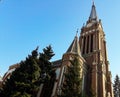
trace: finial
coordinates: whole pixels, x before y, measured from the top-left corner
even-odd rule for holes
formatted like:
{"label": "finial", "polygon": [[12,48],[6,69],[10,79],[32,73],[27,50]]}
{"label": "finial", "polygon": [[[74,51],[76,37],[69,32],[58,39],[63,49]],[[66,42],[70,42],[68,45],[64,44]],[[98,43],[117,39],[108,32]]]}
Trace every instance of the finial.
{"label": "finial", "polygon": [[94,0],[92,0],[93,4],[94,6]]}
{"label": "finial", "polygon": [[77,27],[76,36],[77,37],[79,29]]}

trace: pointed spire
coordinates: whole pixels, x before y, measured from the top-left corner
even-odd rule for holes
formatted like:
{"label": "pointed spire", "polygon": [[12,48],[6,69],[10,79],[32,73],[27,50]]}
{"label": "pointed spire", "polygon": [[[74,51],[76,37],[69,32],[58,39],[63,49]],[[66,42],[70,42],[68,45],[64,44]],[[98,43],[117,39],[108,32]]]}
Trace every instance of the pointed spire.
{"label": "pointed spire", "polygon": [[96,9],[94,2],[94,0],[93,1],[93,3],[90,15],[89,20],[93,20],[97,21],[98,19]]}
{"label": "pointed spire", "polygon": [[68,49],[66,53],[70,53],[77,54],[81,56],[80,49],[79,40],[77,35],[78,31],[78,29],[77,29],[75,38],[74,39],[72,43]]}

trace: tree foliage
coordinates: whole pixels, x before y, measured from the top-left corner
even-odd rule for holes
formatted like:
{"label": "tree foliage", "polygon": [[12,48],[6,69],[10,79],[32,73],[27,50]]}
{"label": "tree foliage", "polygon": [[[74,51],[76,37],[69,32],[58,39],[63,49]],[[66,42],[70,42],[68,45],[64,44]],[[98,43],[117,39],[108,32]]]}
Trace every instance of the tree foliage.
{"label": "tree foliage", "polygon": [[52,50],[51,46],[47,46],[49,47],[43,49],[43,53],[40,53],[39,61],[39,65],[41,69],[41,78],[43,79],[42,82],[43,83],[44,83],[43,89],[40,97],[51,97],[52,91],[54,84],[56,76],[55,71],[51,68],[53,68],[52,62],[51,64],[50,60],[54,55],[53,51]]}
{"label": "tree foliage", "polygon": [[114,89],[114,97],[120,97],[120,79],[118,75],[116,75],[113,86],[114,87],[113,91]]}
{"label": "tree foliage", "polygon": [[50,60],[54,55],[53,51],[52,50],[51,46],[49,46],[44,49],[43,48],[43,53],[38,54],[38,47],[34,50],[32,52],[30,56],[29,54],[25,61],[20,62],[20,67],[15,70],[12,74],[10,78],[10,79],[7,80],[0,93],[0,97],[36,97],[37,93],[38,93],[40,84],[45,82],[49,82],[49,79],[51,79],[51,73],[53,72],[52,68],[52,64],[51,64]]}
{"label": "tree foliage", "polygon": [[76,56],[75,59],[71,61],[70,60],[71,64],[70,66],[67,66],[67,70],[65,74],[64,73],[65,77],[65,78],[62,89],[62,93],[60,97],[80,97],[82,88],[81,85],[81,74],[80,76],[81,72],[80,74],[81,66],[80,67],[81,63],[80,65],[79,60]]}
{"label": "tree foliage", "polygon": [[39,62],[39,66],[41,69],[41,78],[45,80],[42,81],[48,80],[50,78],[50,74],[52,71],[52,65],[50,61],[50,60],[54,55],[53,51],[52,50],[51,46],[49,46],[43,49],[43,53],[40,53]]}

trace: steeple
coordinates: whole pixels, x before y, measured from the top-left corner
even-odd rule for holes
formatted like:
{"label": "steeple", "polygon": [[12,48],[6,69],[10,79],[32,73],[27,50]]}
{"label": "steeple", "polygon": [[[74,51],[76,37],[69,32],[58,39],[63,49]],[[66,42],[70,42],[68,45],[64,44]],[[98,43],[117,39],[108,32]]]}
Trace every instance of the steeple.
{"label": "steeple", "polygon": [[[71,53],[81,55],[80,51],[80,47],[78,38],[77,33],[72,43],[68,49],[66,53]],[[77,32],[78,34],[78,31]]]}
{"label": "steeple", "polygon": [[93,20],[97,21],[98,19],[96,9],[94,2],[93,0],[93,3],[91,11],[89,18],[90,21]]}

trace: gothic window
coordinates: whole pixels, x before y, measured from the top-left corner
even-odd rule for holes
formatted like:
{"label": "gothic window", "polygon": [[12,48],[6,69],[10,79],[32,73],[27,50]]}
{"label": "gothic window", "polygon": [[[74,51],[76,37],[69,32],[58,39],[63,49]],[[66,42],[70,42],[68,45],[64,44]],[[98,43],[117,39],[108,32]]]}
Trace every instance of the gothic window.
{"label": "gothic window", "polygon": [[85,52],[85,47],[86,37],[84,37],[83,44],[83,55]]}
{"label": "gothic window", "polygon": [[93,34],[91,34],[91,46],[90,44],[91,48],[90,46],[90,51],[93,52]]}
{"label": "gothic window", "polygon": [[89,51],[89,34],[87,37],[87,46],[86,53],[90,52]]}

